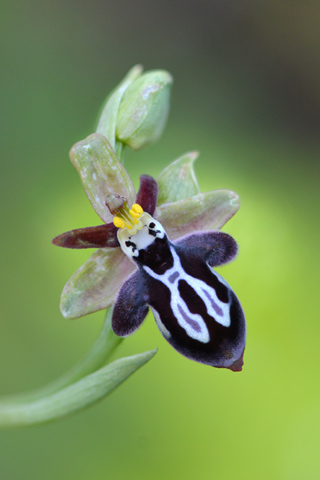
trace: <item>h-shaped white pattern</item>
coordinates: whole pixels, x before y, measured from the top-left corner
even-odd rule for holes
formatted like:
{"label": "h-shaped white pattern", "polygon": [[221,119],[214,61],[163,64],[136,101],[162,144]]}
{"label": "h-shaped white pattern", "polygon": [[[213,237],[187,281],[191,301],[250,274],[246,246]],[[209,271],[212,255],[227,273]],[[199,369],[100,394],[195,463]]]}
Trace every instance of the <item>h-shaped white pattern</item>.
{"label": "h-shaped white pattern", "polygon": [[[173,313],[179,324],[186,332],[188,336],[203,343],[208,343],[210,340],[209,332],[205,322],[200,314],[191,313],[185,301],[181,298],[178,286],[179,280],[184,280],[189,284],[206,305],[207,313],[223,326],[229,327],[231,323],[230,316],[230,305],[219,300],[214,288],[210,287],[207,283],[186,273],[181,264],[180,259],[174,248],[170,245],[170,250],[172,254],[174,263],[172,268],[168,269],[162,274],[157,274],[149,267],[144,265],[143,268],[151,277],[164,283],[171,292],[171,298],[170,305]],[[225,281],[223,283],[229,288]],[[217,275],[220,281],[220,276]]]}

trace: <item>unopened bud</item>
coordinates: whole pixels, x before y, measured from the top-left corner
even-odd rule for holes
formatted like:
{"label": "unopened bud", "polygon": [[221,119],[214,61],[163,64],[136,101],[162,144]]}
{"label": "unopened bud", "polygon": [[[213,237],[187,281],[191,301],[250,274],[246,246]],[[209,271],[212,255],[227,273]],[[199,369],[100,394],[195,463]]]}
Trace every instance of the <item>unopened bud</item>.
{"label": "unopened bud", "polygon": [[163,70],[154,70],[141,75],[132,82],[125,91],[120,103],[116,125],[116,137],[122,142],[135,149],[139,149],[158,140],[162,133],[166,123],[169,111],[170,92],[173,79],[170,74]]}

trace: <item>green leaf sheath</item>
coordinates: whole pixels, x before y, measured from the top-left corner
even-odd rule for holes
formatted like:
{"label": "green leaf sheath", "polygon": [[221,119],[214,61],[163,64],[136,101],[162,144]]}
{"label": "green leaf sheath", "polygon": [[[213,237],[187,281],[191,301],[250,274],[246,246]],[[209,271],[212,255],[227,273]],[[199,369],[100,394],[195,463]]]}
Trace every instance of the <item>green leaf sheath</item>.
{"label": "green leaf sheath", "polygon": [[119,359],[73,384],[53,394],[30,403],[13,405],[5,404],[0,404],[0,427],[4,428],[28,426],[51,421],[78,411],[91,405],[105,397],[137,370],[150,360],[155,355],[156,349],[132,356]]}
{"label": "green leaf sheath", "polygon": [[106,310],[106,318],[99,336],[93,346],[84,359],[63,375],[57,379],[41,388],[28,392],[10,396],[7,396],[0,399],[0,404],[21,403],[30,402],[56,392],[77,381],[101,367],[102,367],[117,347],[119,346],[123,339],[114,334],[111,326],[112,308]]}

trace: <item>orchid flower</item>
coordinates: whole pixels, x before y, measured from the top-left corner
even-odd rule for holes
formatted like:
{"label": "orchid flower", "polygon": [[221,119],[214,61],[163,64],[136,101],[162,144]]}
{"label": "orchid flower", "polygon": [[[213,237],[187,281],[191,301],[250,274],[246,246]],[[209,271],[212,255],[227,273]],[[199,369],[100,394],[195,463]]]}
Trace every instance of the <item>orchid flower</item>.
{"label": "orchid flower", "polygon": [[105,363],[123,338],[137,330],[145,318],[150,307],[162,336],[181,354],[192,360],[212,366],[238,371],[242,368],[246,332],[244,315],[238,299],[226,281],[212,268],[232,260],[238,251],[234,238],[219,230],[239,209],[239,197],[233,191],[217,189],[201,194],[193,169],[193,162],[198,156],[197,152],[187,153],[172,163],[154,179],[146,173],[140,177],[140,187],[137,194],[130,176],[122,164],[124,147],[139,149],[156,141],[163,131],[168,115],[172,76],[164,70],[155,70],[143,73],[140,65],[132,68],[121,82],[106,99],[94,134],[73,146],[70,153],[71,160],[79,174],[85,191],[94,209],[102,221],[100,225],[72,230],[56,237],[52,242],[56,245],[69,248],[92,248],[97,249],[80,269],[70,278],[62,292],[60,308],[64,317],[73,319],[107,308],[105,321],[99,337],[84,359],[55,381],[36,391],[0,399],[0,427],[26,426],[53,420],[80,410],[105,397],[155,355],[156,350],[146,352]]}
{"label": "orchid flower", "polygon": [[[67,318],[76,318],[108,307],[115,304],[112,323],[114,332],[120,336],[127,336],[139,327],[151,306],[159,328],[164,337],[181,353],[191,359],[219,367],[241,370],[245,338],[245,324],[241,306],[227,283],[216,273],[212,273],[211,267],[225,263],[233,258],[237,251],[237,246],[232,237],[218,231],[234,214],[239,207],[239,198],[234,192],[227,190],[215,190],[201,194],[192,167],[197,154],[193,151],[176,160],[160,174],[157,181],[147,175],[141,175],[139,191],[137,195],[129,175],[116,155],[107,139],[102,134],[93,134],[73,147],[70,153],[71,160],[80,175],[85,191],[95,211],[105,223],[101,225],[73,230],[60,235],[53,240],[54,245],[71,248],[98,248],[89,259],[70,279],[63,290],[61,300],[61,312]],[[159,306],[159,301],[167,305],[166,311]],[[186,300],[190,295],[195,297],[193,302]],[[197,301],[202,314],[197,313]],[[203,264],[203,273],[199,268]]]}

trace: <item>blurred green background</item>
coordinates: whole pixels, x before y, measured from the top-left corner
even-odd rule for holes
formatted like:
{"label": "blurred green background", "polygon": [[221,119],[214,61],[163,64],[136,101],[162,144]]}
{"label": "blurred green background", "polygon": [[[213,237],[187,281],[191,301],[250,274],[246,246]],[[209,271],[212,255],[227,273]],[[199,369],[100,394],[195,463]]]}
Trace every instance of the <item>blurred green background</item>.
{"label": "blurred green background", "polygon": [[201,479],[254,479],[315,480],[320,478],[319,345],[319,246],[320,9],[319,2],[257,2],[220,0],[104,1],[2,1],[1,8],[1,190],[1,296],[0,377],[1,393],[6,394],[36,388],[62,374],[87,353],[99,332],[105,315],[101,312],[75,321],[64,321],[59,311],[59,295],[66,281],[88,256],[90,252],[62,250],[49,244],[54,236],[69,229],[97,224],[97,217],[86,198],[77,175],[68,158],[69,147],[93,132],[97,114],[105,97],[135,63],[142,63],[146,69],[167,68],[175,78],[170,119],[160,142],[139,152],[126,152],[126,166],[137,184],[141,172],[156,176],[170,162],[187,151],[197,149],[202,153],[195,166],[202,192],[216,188],[234,189],[242,198],[241,210],[223,229],[234,236],[241,247],[237,261],[219,270],[233,287],[242,302],[247,317],[248,337],[242,374],[196,364],[179,355],[163,340],[150,315],[140,331],[121,344],[116,356],[124,356],[159,347],[158,355],[104,401],[89,409],[59,422],[27,429],[0,432],[0,480]]}

